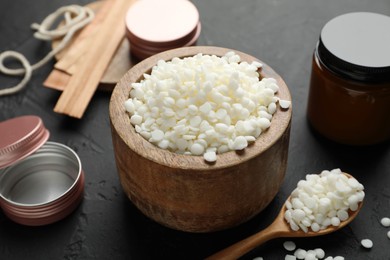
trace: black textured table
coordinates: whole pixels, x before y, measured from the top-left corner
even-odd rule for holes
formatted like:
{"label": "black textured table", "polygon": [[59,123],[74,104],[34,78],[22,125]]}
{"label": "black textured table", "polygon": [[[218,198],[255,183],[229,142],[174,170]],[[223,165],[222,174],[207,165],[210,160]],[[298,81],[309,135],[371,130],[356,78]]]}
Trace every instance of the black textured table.
{"label": "black textured table", "polygon": [[[354,175],[365,186],[366,196],[363,210],[351,224],[339,232],[321,237],[305,239],[293,239],[300,248],[306,249],[323,248],[328,256],[342,255],[347,259],[365,259],[390,260],[390,239],[385,235],[390,229],[382,227],[379,222],[382,217],[390,217],[390,143],[367,147],[351,147],[339,145],[323,139],[312,131],[306,121],[306,108],[312,53],[322,27],[327,21],[340,14],[357,11],[370,11],[390,15],[390,2],[386,0],[287,0],[243,1],[229,0],[221,1],[213,0],[207,1],[195,0],[195,4],[201,13],[202,30],[198,45],[210,45],[235,49],[259,58],[268,64],[283,77],[290,89],[293,100],[293,117],[287,174],[280,191],[270,205],[261,213],[248,222],[232,229],[209,234],[192,234],[168,229],[147,218],[136,209],[123,193],[118,178],[113,153],[108,111],[110,92],[97,92],[81,120],[54,113],[53,108],[61,93],[43,87],[42,83],[52,69],[53,61],[36,71],[26,89],[14,96],[0,97],[0,121],[20,115],[31,114],[40,116],[51,133],[50,140],[66,144],[77,152],[81,159],[86,176],[84,201],[73,214],[58,223],[41,227],[28,227],[15,224],[0,212],[0,259],[201,259],[264,228],[271,223],[286,198],[299,180],[309,173],[317,173],[325,169],[339,168]],[[22,52],[31,61],[37,61],[50,50],[50,44],[33,39],[30,23],[41,22],[44,17],[61,6],[75,3],[84,5],[90,1],[36,0],[1,0],[0,5],[0,51],[15,50]],[[287,252],[283,247],[284,239],[276,239],[261,246],[246,255],[243,259],[252,259],[261,255],[265,259],[283,259]],[[14,84],[19,80],[0,75],[0,89]],[[364,249],[359,242],[365,238],[371,239],[375,244],[371,250]]]}

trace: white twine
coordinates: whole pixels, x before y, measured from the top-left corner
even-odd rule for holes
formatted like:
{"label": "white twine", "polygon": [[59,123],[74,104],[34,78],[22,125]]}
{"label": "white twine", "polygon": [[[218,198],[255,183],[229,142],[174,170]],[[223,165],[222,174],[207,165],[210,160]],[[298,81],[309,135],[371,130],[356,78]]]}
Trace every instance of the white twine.
{"label": "white twine", "polygon": [[[0,90],[0,96],[8,95],[16,93],[23,89],[27,84],[31,78],[32,72],[45,64],[59,52],[66,47],[76,32],[89,23],[94,17],[94,13],[90,8],[76,5],[68,5],[60,8],[46,17],[41,24],[34,23],[30,27],[35,30],[34,37],[40,40],[49,41],[62,37],[63,37],[59,44],[42,59],[36,63],[32,65],[30,63],[23,54],[15,51],[6,51],[0,54],[0,72],[7,75],[16,76],[24,75],[23,79],[15,86]],[[12,58],[20,62],[23,68],[14,69],[8,68],[4,65],[4,60]],[[62,16],[65,21],[65,24],[59,28],[55,29],[51,29],[52,25]]]}

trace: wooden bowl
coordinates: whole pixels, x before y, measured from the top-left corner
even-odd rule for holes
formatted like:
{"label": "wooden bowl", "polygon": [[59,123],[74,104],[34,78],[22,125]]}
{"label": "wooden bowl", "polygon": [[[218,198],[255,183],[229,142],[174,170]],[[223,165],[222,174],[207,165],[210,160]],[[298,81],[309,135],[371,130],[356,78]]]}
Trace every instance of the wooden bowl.
{"label": "wooden bowl", "polygon": [[[131,87],[131,83],[140,81],[143,77],[143,73],[150,73],[151,69],[160,59],[167,60],[177,57],[193,56],[199,53],[221,56],[232,50],[218,47],[198,47],[180,48],[160,53],[142,61],[125,74],[115,87],[110,102],[110,119],[112,131],[112,137],[116,162],[121,184],[124,191],[135,206],[147,216],[161,224],[174,229],[192,232],[210,232],[229,228],[240,224],[248,220],[260,212],[270,203],[277,193],[284,178],[286,171],[292,108],[282,111],[279,107],[272,120],[270,128],[261,134],[259,138],[251,145],[241,152],[232,151],[217,155],[217,161],[213,164],[206,163],[202,156],[180,155],[157,147],[140,136],[131,124],[129,116],[124,107],[124,103],[128,98]],[[280,76],[262,61],[261,77],[272,77],[276,79],[280,88],[276,96],[286,100],[292,100],[288,88]],[[251,62],[257,59],[246,54],[233,50],[240,55],[241,60]]]}

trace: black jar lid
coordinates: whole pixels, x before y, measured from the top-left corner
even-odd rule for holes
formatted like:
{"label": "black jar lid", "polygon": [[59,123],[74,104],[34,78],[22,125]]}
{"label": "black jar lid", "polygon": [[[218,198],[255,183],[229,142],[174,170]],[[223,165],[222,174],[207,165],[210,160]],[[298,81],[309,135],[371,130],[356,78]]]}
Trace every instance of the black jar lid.
{"label": "black jar lid", "polygon": [[390,17],[385,15],[366,12],[356,12],[338,16],[328,22],[322,29],[317,48],[317,54],[322,63],[330,70],[339,75],[354,80],[369,82],[390,82]]}

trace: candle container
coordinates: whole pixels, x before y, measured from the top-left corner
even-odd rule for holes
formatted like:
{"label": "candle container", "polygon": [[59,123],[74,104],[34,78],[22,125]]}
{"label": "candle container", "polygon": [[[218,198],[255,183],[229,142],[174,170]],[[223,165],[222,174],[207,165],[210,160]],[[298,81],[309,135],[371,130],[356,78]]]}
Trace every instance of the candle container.
{"label": "candle container", "polygon": [[364,12],[358,12],[341,15],[329,21],[323,28],[313,56],[312,67],[307,113],[308,120],[315,130],[327,138],[340,143],[351,145],[369,145],[379,143],[390,139],[390,35],[389,31],[390,25],[390,17],[379,14]]}
{"label": "candle container", "polygon": [[133,55],[141,60],[163,51],[182,47],[195,45],[201,31],[201,24],[199,20],[199,14],[196,6],[189,1],[177,0],[167,0],[163,1],[157,0],[144,0],[135,2],[129,9],[126,15],[126,35],[130,45],[130,50]]}
{"label": "candle container", "polygon": [[69,215],[79,204],[83,198],[84,182],[84,175],[79,158],[75,152],[67,146],[54,142],[48,142],[49,133],[38,116],[23,116],[0,122],[0,134],[2,138],[0,142],[0,205],[6,215],[12,220],[20,224],[31,226],[37,226],[49,224],[60,220]]}

